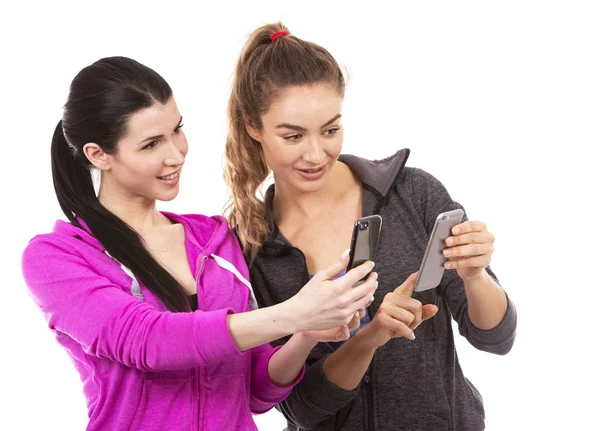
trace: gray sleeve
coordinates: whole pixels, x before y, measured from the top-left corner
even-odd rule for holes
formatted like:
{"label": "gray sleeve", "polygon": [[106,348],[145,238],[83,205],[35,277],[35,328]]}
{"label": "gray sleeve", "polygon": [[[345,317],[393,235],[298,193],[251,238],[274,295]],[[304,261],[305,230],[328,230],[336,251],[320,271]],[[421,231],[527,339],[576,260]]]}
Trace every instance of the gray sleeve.
{"label": "gray sleeve", "polygon": [[[507,295],[507,310],[501,322],[494,328],[487,330],[483,330],[476,327],[472,322],[468,314],[468,305],[463,280],[457,275],[455,271],[447,271],[448,277],[444,276],[442,282],[438,288],[438,292],[445,299],[448,306],[454,319],[457,323],[459,328],[459,333],[467,339],[471,345],[480,350],[491,353],[503,355],[508,353],[511,349],[515,339],[516,333],[517,314],[516,309],[513,303]],[[487,271],[497,283],[498,282],[492,270],[488,267]]]}
{"label": "gray sleeve", "polygon": [[[501,322],[494,328],[487,330],[478,329],[472,322],[468,314],[468,305],[463,281],[454,270],[445,271],[441,284],[437,289],[440,296],[444,298],[454,319],[458,325],[460,334],[464,337],[477,349],[497,354],[506,354],[511,350],[516,334],[517,315],[515,306],[507,295],[507,310]],[[442,212],[459,208],[464,209],[460,204],[452,200],[448,192],[441,182],[431,175],[419,169],[411,168],[412,173],[411,186],[413,197],[417,210],[423,217],[422,221],[427,232],[431,232],[437,215]],[[498,279],[489,266],[486,270],[499,285]],[[466,211],[463,221],[467,220]]]}
{"label": "gray sleeve", "polygon": [[304,377],[294,388],[289,396],[276,407],[290,423],[301,429],[311,429],[333,416],[356,397],[359,391],[360,385],[350,392],[340,388],[327,380],[323,371],[323,365],[326,355],[309,365],[307,363]]}

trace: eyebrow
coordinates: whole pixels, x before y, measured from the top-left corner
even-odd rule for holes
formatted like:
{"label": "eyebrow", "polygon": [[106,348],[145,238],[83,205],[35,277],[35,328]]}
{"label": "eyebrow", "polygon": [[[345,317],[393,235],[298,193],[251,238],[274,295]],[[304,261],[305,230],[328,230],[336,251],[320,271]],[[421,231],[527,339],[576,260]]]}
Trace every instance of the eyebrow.
{"label": "eyebrow", "polygon": [[[283,123],[278,125],[277,124],[276,128],[285,128],[293,130],[300,132],[305,132],[306,128],[300,126],[294,125],[287,123]],[[321,127],[321,129],[326,127],[337,120],[343,115],[339,114],[338,114],[324,124]]]}
{"label": "eyebrow", "polygon": [[[162,138],[165,136],[162,134],[158,135],[156,135],[148,137],[141,141],[140,140],[140,144],[146,142],[150,140],[157,140]],[[174,131],[178,129],[182,123],[183,117],[181,116],[179,121],[178,121],[177,125],[174,129]]]}

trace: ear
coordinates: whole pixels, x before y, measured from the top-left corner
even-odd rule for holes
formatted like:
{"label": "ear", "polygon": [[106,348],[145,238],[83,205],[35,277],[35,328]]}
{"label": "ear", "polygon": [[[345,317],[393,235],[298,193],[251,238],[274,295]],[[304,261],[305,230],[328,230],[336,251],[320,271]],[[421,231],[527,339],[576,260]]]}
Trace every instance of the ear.
{"label": "ear", "polygon": [[247,132],[251,138],[258,142],[261,142],[261,137],[259,132],[256,128],[252,126],[252,123],[246,113],[243,114],[244,125]]}
{"label": "ear", "polygon": [[97,168],[101,170],[109,170],[110,166],[111,156],[103,151],[99,145],[95,143],[88,143],[83,146],[83,151],[88,160]]}

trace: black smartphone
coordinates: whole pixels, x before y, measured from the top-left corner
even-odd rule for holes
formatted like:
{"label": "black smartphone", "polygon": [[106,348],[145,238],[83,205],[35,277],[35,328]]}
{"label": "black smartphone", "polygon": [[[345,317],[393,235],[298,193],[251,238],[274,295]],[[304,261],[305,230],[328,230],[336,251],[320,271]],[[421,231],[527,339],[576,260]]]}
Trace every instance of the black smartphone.
{"label": "black smartphone", "polygon": [[[350,258],[347,270],[348,271],[362,264],[367,261],[374,261],[374,256],[377,249],[382,222],[381,216],[377,215],[373,215],[360,218],[354,223],[349,256]],[[368,274],[357,282],[355,286],[365,281],[368,276]]]}

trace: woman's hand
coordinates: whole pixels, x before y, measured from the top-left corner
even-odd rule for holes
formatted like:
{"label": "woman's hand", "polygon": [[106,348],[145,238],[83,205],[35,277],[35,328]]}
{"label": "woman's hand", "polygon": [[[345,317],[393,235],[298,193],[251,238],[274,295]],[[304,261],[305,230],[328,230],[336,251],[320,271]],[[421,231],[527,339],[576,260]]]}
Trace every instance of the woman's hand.
{"label": "woman's hand", "polygon": [[[332,280],[347,268],[348,260],[347,251],[335,264],[325,270],[317,272],[309,282],[293,297],[289,300],[290,310],[296,318],[298,332],[333,330],[319,335],[313,334],[319,342],[345,336],[356,323],[351,324],[353,318],[357,318],[356,313],[365,308],[371,301],[377,285],[377,274],[372,271],[374,263],[369,261],[349,271],[341,277]],[[352,286],[369,273],[369,277],[364,282],[356,287]]]}
{"label": "woman's hand", "polygon": [[382,303],[372,321],[359,331],[360,337],[373,348],[377,348],[387,343],[391,338],[404,337],[412,340],[415,338],[413,330],[424,320],[427,320],[437,313],[437,306],[430,304],[422,305],[421,302],[411,297],[416,279],[417,273],[413,273],[408,277],[406,281],[392,292],[386,294]]}
{"label": "woman's hand", "polygon": [[320,342],[339,342],[348,340],[350,337],[350,333],[360,326],[360,320],[366,315],[366,307],[356,312],[349,324],[327,330],[317,331],[306,331],[302,333],[306,337],[315,343]]}
{"label": "woman's hand", "polygon": [[452,235],[445,239],[445,244],[448,248],[444,249],[443,254],[448,260],[445,264],[445,269],[455,269],[460,277],[466,281],[480,275],[490,263],[492,254],[494,250],[494,245],[495,237],[487,229],[486,224],[480,221],[467,221],[452,228]]}

